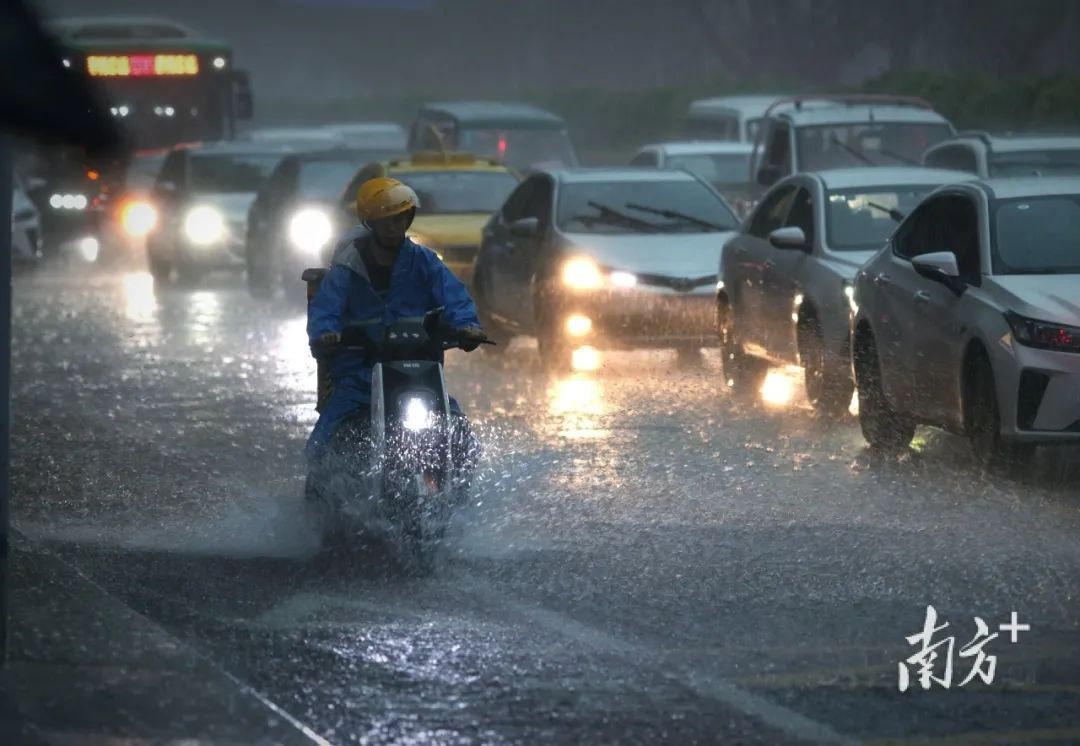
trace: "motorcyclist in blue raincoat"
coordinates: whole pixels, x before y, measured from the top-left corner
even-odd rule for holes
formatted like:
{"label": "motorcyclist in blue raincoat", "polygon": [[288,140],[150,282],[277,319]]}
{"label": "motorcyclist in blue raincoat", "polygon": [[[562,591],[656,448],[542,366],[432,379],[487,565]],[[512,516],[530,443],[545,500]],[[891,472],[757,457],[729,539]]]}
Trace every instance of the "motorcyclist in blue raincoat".
{"label": "motorcyclist in blue raincoat", "polygon": [[[331,265],[309,305],[307,331],[314,356],[320,357],[327,346],[340,341],[344,326],[353,321],[374,321],[371,335],[378,340],[384,326],[398,319],[422,316],[433,308],[444,307],[443,322],[457,328],[466,339],[461,349],[474,351],[484,338],[474,304],[465,285],[444,265],[434,252],[410,240],[406,235],[420,202],[412,188],[392,178],[378,177],[363,183],[357,194],[357,211],[363,223],[349,232],[338,245]],[[371,384],[373,365],[360,351],[340,350],[322,358],[328,369],[332,389],[307,444],[309,475],[323,463],[343,425],[347,420],[352,428],[364,428],[369,421]],[[475,463],[479,447],[457,402],[450,398],[460,467],[470,469]]]}

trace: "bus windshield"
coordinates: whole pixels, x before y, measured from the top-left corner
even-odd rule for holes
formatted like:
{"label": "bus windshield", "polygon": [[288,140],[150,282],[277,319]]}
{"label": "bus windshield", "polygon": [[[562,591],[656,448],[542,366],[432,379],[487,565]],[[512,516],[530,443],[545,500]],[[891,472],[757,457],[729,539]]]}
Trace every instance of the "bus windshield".
{"label": "bus windshield", "polygon": [[111,113],[122,125],[135,148],[142,149],[164,148],[181,142],[211,141],[229,138],[230,131],[228,125],[229,89],[211,81],[195,78],[148,78],[106,79],[105,88]]}

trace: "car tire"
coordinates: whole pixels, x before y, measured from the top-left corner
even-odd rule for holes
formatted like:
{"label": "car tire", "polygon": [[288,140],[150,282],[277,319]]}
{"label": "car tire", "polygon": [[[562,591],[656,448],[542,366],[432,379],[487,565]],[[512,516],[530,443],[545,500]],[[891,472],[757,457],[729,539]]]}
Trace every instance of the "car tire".
{"label": "car tire", "polygon": [[1035,445],[1010,443],[1002,440],[1000,410],[992,364],[984,352],[979,352],[971,364],[965,404],[965,425],[974,458],[983,468],[1005,470],[1022,469],[1033,461]]}
{"label": "car tire", "polygon": [[537,321],[537,337],[539,353],[542,367],[550,373],[555,374],[570,372],[572,367],[573,348],[564,338],[558,325],[555,321],[556,315],[545,311]]}
{"label": "car tire", "polygon": [[915,423],[910,417],[893,409],[884,395],[879,358],[873,338],[869,336],[859,342],[856,348],[855,363],[859,410],[859,422],[864,437],[872,449],[884,451],[899,451],[907,448],[915,434]]}
{"label": "car tire", "polygon": [[176,266],[178,284],[184,287],[193,287],[199,284],[205,274],[205,270],[197,265],[181,262]]}
{"label": "car tire", "polygon": [[807,398],[818,414],[829,419],[840,419],[849,411],[854,387],[846,370],[842,367],[830,362],[819,323],[816,319],[810,318],[800,324],[798,332],[798,345],[800,360],[804,370],[804,380]]}
{"label": "car tire", "polygon": [[172,267],[168,261],[156,256],[152,253],[148,251],[147,258],[148,271],[156,284],[161,285],[168,283],[171,278]]}
{"label": "car tire", "polygon": [[734,330],[734,315],[727,304],[719,304],[718,309],[718,329],[723,375],[726,387],[733,393],[741,398],[750,399],[756,397],[764,383],[768,370],[768,363],[764,360],[746,354],[741,345],[736,340]]}

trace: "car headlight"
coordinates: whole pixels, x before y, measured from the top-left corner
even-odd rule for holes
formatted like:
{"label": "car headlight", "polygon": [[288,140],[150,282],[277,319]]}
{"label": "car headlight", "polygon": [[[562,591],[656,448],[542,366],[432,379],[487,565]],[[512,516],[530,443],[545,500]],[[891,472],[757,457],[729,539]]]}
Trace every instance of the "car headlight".
{"label": "car headlight", "polygon": [[419,396],[410,396],[405,399],[402,408],[401,421],[404,428],[411,431],[416,431],[428,429],[434,424],[433,412],[427,401]]}
{"label": "car headlight", "polygon": [[1012,330],[1014,339],[1021,344],[1029,347],[1059,351],[1080,353],[1080,327],[1031,319],[1010,311],[1004,315]]}
{"label": "car headlight", "polygon": [[564,264],[562,270],[562,282],[568,287],[579,290],[596,289],[602,287],[604,283],[604,277],[597,263],[587,258],[580,257],[571,259]]}
{"label": "car headlight", "polygon": [[291,219],[289,225],[289,238],[293,245],[302,251],[311,254],[317,253],[331,240],[333,232],[333,225],[329,215],[322,209],[309,207],[299,210]]}
{"label": "car headlight", "polygon": [[609,280],[612,285],[619,288],[632,288],[636,286],[638,282],[637,276],[631,273],[623,271],[614,271],[609,276]]}
{"label": "car headlight", "polygon": [[146,236],[156,227],[159,217],[158,212],[154,206],[148,202],[139,200],[130,202],[124,205],[121,212],[121,227],[128,236],[134,238],[141,238]]}
{"label": "car headlight", "polygon": [[196,245],[205,246],[218,242],[225,236],[226,228],[224,215],[218,209],[208,206],[198,206],[189,211],[184,222],[184,232],[188,239]]}

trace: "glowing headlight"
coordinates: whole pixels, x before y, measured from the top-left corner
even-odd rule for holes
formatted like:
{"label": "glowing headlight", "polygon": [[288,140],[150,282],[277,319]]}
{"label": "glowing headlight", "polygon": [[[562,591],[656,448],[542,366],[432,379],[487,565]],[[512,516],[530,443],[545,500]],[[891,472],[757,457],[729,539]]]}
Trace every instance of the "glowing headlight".
{"label": "glowing headlight", "polygon": [[407,429],[413,431],[428,429],[434,424],[432,412],[427,403],[422,398],[413,396],[407,399],[405,403],[402,421],[402,425]]}
{"label": "glowing headlight", "polygon": [[289,224],[289,238],[293,245],[302,251],[310,254],[314,254],[321,250],[332,238],[333,226],[329,215],[323,210],[316,208],[304,208],[297,212],[292,218]]}
{"label": "glowing headlight", "polygon": [[637,276],[631,273],[623,271],[616,271],[611,273],[609,278],[612,285],[621,288],[632,288],[636,286],[638,281]]}
{"label": "glowing headlight", "polygon": [[158,212],[150,203],[143,201],[134,201],[126,204],[123,208],[121,214],[121,225],[125,233],[131,238],[141,238],[147,235],[156,227],[158,220]]}
{"label": "glowing headlight", "polygon": [[562,268],[562,281],[568,287],[581,290],[594,289],[602,287],[604,283],[604,277],[598,265],[590,259],[578,257],[567,261]]}
{"label": "glowing headlight", "polygon": [[196,245],[205,246],[212,244],[222,239],[225,235],[226,229],[224,215],[218,210],[209,206],[200,206],[192,209],[187,215],[184,222],[184,231],[188,239]]}
{"label": "glowing headlight", "polygon": [[77,249],[79,254],[83,260],[89,263],[95,262],[98,258],[100,250],[100,245],[97,237],[88,236],[80,239],[77,243]]}

